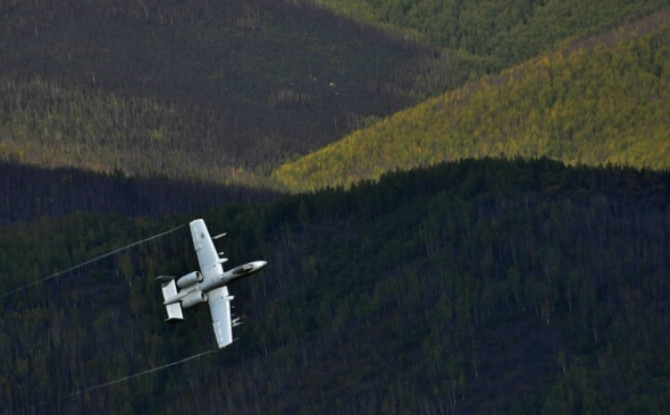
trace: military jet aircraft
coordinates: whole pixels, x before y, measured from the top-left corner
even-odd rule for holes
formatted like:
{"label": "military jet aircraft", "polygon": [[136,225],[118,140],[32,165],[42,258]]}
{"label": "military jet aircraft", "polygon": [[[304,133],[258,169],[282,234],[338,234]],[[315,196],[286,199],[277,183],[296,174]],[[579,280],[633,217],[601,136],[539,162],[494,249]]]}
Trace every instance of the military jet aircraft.
{"label": "military jet aircraft", "polygon": [[235,298],[229,294],[227,286],[232,283],[259,271],[267,265],[267,261],[254,261],[234,268],[225,272],[222,265],[227,259],[220,256],[224,252],[218,253],[213,241],[224,236],[226,233],[211,237],[203,219],[198,219],[190,222],[190,230],[201,271],[194,271],[177,279],[172,276],[160,276],[156,278],[160,283],[168,317],[165,321],[172,322],[184,320],[182,308],[188,308],[201,303],[208,303],[211,314],[213,327],[219,349],[224,348],[233,342],[232,331],[233,327],[240,324],[239,318],[232,319],[230,302]]}

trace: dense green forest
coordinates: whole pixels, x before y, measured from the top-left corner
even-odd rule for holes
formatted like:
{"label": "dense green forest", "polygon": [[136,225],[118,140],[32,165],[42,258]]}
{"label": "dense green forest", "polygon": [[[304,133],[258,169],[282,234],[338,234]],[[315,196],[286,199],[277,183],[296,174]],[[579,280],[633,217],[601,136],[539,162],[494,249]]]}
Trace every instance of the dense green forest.
{"label": "dense green forest", "polygon": [[574,164],[600,165],[610,163],[655,168],[670,168],[670,139],[667,121],[670,117],[670,27],[667,23],[667,10],[634,25],[575,44],[570,48],[551,53],[436,98],[394,115],[366,129],[360,130],[342,140],[314,153],[284,165],[275,171],[274,177],[288,188],[297,190],[349,184],[365,178],[378,178],[383,172],[469,157],[496,156],[550,157]]}
{"label": "dense green forest", "polygon": [[27,223],[35,221],[43,217],[52,217],[62,216],[82,211],[104,215],[121,215],[125,217],[160,217],[206,210],[230,203],[251,203],[269,200],[278,196],[275,192],[244,187],[228,186],[223,187],[209,183],[198,183],[157,178],[145,179],[134,177],[126,177],[120,170],[110,174],[98,174],[70,168],[50,169],[0,162],[0,194],[7,195],[0,202],[0,226],[20,222]]}
{"label": "dense green forest", "polygon": [[[0,410],[0,414],[184,413],[295,414],[519,414],[666,413],[670,403],[670,149],[669,126],[670,33],[668,0],[472,0],[244,0],[0,0]],[[269,262],[264,271],[230,287],[235,312],[246,323],[235,329],[235,344],[216,351],[208,308],[185,309],[186,323],[167,325],[156,275],[185,275],[198,267],[186,223],[203,217],[212,233],[228,232],[217,244],[234,265],[261,258]],[[309,191],[290,195],[256,188]]]}
{"label": "dense green forest", "polygon": [[118,168],[129,174],[158,174],[180,179],[193,178],[221,183],[238,182],[259,186],[253,175],[285,160],[288,155],[310,151],[336,139],[376,117],[394,112],[416,101],[409,87],[415,83],[411,66],[433,56],[433,49],[396,39],[313,6],[265,0],[235,1],[196,0],[187,2],[58,0],[54,1],[2,1],[0,11],[0,157],[43,166],[70,166],[108,172]]}
{"label": "dense green forest", "polygon": [[417,37],[442,47],[462,51],[490,64],[498,69],[517,63],[554,48],[566,38],[582,37],[598,33],[617,25],[637,19],[669,3],[665,0],[612,0],[596,2],[585,0],[579,0],[567,2],[559,0],[443,0],[310,0],[314,3],[324,5],[345,15],[368,23],[377,24],[389,31]]}
{"label": "dense green forest", "polygon": [[[10,0],[0,2],[0,159],[51,167],[74,167],[103,172],[122,171],[129,174],[267,187],[270,171],[287,160],[318,149],[395,112],[526,59],[555,48],[558,43],[637,19],[667,5],[667,1],[610,1],[597,3],[548,1],[402,2],[345,2],[353,13],[341,13],[345,3],[296,1],[249,0],[242,3],[231,0],[158,1],[154,0],[38,0],[34,1]],[[352,20],[354,12],[364,18]]]}
{"label": "dense green forest", "polygon": [[[232,348],[158,372],[104,387],[84,390],[215,348],[206,308],[187,310],[187,324],[166,325],[155,275],[186,273],[197,267],[187,230],[179,231],[4,298],[0,306],[0,399],[3,413],[289,413],[293,414],[394,413],[452,414],[465,413],[664,413],[670,404],[670,304],[667,298],[670,249],[669,173],[627,168],[568,167],[546,158],[534,161],[468,160],[384,176],[378,183],[360,183],[348,191],[329,190],[250,205],[231,204],[204,214],[211,231],[229,231],[222,247],[233,263],[264,258],[270,261],[266,271],[232,287],[236,309],[246,319]],[[80,262],[189,221],[195,216],[136,220],[80,212],[59,218],[45,217],[30,224],[7,225],[0,228],[0,294]]]}

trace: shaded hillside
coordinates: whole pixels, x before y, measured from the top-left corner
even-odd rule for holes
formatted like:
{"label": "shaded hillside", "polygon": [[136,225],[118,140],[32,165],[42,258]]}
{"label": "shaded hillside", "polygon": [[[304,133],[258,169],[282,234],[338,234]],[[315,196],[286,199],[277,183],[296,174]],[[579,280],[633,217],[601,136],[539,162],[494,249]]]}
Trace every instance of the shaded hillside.
{"label": "shaded hillside", "polygon": [[559,0],[451,0],[438,2],[431,0],[384,0],[380,1],[358,0],[310,0],[358,20],[379,25],[389,31],[410,34],[445,48],[460,50],[489,62],[492,68],[499,69],[522,61],[554,48],[565,39],[595,34],[625,22],[631,21],[669,4],[668,0],[610,0],[597,2],[581,0],[567,2]]}
{"label": "shaded hillside", "polygon": [[111,174],[96,174],[70,168],[52,170],[0,162],[0,194],[4,195],[0,204],[0,224],[4,225],[19,222],[31,222],[44,217],[52,218],[71,214],[79,211],[92,212],[104,215],[119,215],[125,217],[162,217],[179,214],[193,214],[232,203],[236,204],[257,202],[274,198],[278,194],[268,191],[231,186],[223,186],[205,183],[170,181],[164,178],[143,179],[126,177],[119,170]]}
{"label": "shaded hillside", "polygon": [[[158,99],[128,97],[123,95],[73,87],[67,88],[40,78],[29,80],[5,80],[0,83],[1,116],[4,121],[0,126],[0,155],[3,160],[46,167],[72,167],[99,172],[111,173],[118,170],[133,176],[162,176],[174,179],[204,181],[228,184],[240,183],[261,187],[265,183],[248,168],[240,167],[239,151],[245,150],[242,142],[228,142],[213,132],[213,124],[227,120],[222,114],[219,119],[214,112],[194,114],[188,106],[167,103]],[[255,156],[267,163],[273,156],[272,143],[267,151],[260,152]]]}
{"label": "shaded hillside", "polygon": [[[378,184],[360,184],[348,192],[331,190],[250,206],[227,206],[204,217],[213,232],[227,230],[229,237],[220,244],[233,263],[262,258],[270,260],[266,271],[232,287],[237,313],[244,315],[247,323],[235,332],[241,338],[229,349],[157,373],[81,393],[86,389],[214,348],[207,307],[186,311],[188,324],[166,326],[154,275],[190,272],[196,265],[188,232],[182,232],[87,267],[55,281],[3,299],[0,305],[0,353],[4,356],[0,382],[0,400],[6,413],[239,413],[243,414],[442,413],[664,413],[670,403],[670,352],[668,284],[670,249],[669,173],[616,168],[570,168],[546,159],[535,161],[466,160],[384,177]],[[25,226],[3,227],[0,233],[0,293],[193,218],[151,222],[78,214]]]}
{"label": "shaded hillside", "polygon": [[[355,21],[320,8],[325,5],[340,11],[346,3],[260,0],[239,1],[75,0],[33,1],[9,0],[0,3],[0,159],[51,167],[71,166],[105,172],[121,169],[127,174],[267,186],[262,178],[285,160],[317,149],[394,112],[451,89],[551,48],[562,39],[595,32],[655,10],[668,2],[654,0],[610,1],[604,3],[564,2],[405,2],[389,1],[376,3],[346,2],[352,13],[368,17]],[[385,21],[380,29],[370,26]]]}
{"label": "shaded hillside", "polygon": [[[288,188],[298,190],[350,184],[360,179],[377,178],[386,171],[404,169],[467,157],[498,156],[551,157],[568,163],[597,165],[611,163],[654,168],[670,168],[670,140],[668,120],[670,115],[670,27],[666,24],[670,10],[644,21],[656,28],[649,34],[634,40],[636,25],[580,43],[581,47],[548,54],[503,72],[398,113],[366,129],[360,130],[338,142],[277,169],[272,175]],[[650,31],[650,27],[642,27],[642,32]],[[613,43],[612,37],[622,39]]]}
{"label": "shaded hillside", "polygon": [[405,85],[412,85],[415,76],[409,66],[432,55],[432,50],[391,38],[376,29],[367,28],[311,6],[266,0],[234,1],[195,0],[190,2],[125,0],[112,2],[101,0],[9,1],[0,3],[0,132],[0,157],[43,166],[74,166],[108,172],[118,167],[128,173],[157,173],[175,178],[196,178],[219,182],[253,180],[239,169],[262,171],[291,155],[316,149],[365,124],[367,118],[388,114],[414,102]]}

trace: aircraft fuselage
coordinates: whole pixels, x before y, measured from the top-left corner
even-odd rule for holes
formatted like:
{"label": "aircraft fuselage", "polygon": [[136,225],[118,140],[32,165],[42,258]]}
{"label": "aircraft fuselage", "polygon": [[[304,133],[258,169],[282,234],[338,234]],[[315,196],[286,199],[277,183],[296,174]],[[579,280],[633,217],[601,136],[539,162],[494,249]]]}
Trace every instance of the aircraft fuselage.
{"label": "aircraft fuselage", "polygon": [[214,289],[228,285],[236,281],[247,277],[261,270],[267,265],[267,261],[254,261],[236,267],[217,275],[205,277],[202,282],[194,284],[179,291],[177,295],[165,300],[163,304],[168,305],[176,303],[180,301],[188,295],[198,291],[206,294],[208,292]]}

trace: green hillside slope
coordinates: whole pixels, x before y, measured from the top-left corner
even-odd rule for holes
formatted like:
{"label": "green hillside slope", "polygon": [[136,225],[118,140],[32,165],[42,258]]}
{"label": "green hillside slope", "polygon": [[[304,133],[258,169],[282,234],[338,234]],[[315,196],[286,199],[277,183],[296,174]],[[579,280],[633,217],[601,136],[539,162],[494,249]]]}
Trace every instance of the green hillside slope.
{"label": "green hillside slope", "polygon": [[1,1],[0,6],[0,158],[48,166],[72,166],[108,171],[118,168],[133,174],[159,174],[180,178],[195,178],[219,182],[252,180],[240,170],[266,171],[284,161],[288,155],[312,151],[363,125],[366,119],[393,112],[417,101],[403,84],[413,85],[411,65],[433,54],[432,50],[384,35],[380,30],[364,27],[313,6],[266,0],[233,1],[195,0],[189,2],[78,0],[30,1]]}
{"label": "green hillside slope", "polygon": [[[108,172],[118,168],[129,174],[153,175],[262,186],[268,182],[258,178],[288,159],[318,149],[382,117],[490,73],[546,50],[566,37],[595,32],[655,10],[667,2],[653,0],[586,2],[414,2],[327,2],[255,0],[195,0],[186,2],[146,0],[72,0],[30,1],[10,0],[0,2],[0,155],[1,159],[48,166],[71,166]],[[346,4],[353,13],[336,15],[322,7],[341,11]],[[364,16],[352,23],[351,14]]]}
{"label": "green hillside slope", "polygon": [[470,54],[487,59],[499,69],[537,55],[554,47],[565,38],[595,34],[626,21],[631,21],[670,3],[666,0],[617,0],[597,1],[579,0],[567,2],[559,0],[451,0],[445,1],[423,0],[310,0],[315,3],[328,7],[354,19],[378,25],[390,31],[412,35],[441,47],[465,51]]}
{"label": "green hillside slope", "polygon": [[[635,40],[629,38],[635,34],[630,28],[576,45],[577,50],[564,50],[543,56],[495,76],[446,94],[394,115],[369,128],[357,131],[344,139],[312,154],[282,166],[273,173],[274,177],[289,189],[301,190],[348,184],[363,179],[377,178],[384,172],[468,157],[497,156],[551,157],[572,164],[622,164],[640,167],[670,168],[670,26],[657,24],[652,33]],[[648,25],[668,20],[645,20]]]}
{"label": "green hillside slope", "polygon": [[[571,168],[546,159],[535,161],[470,160],[386,176],[380,183],[360,185],[347,192],[331,190],[249,206],[232,205],[204,215],[211,232],[228,231],[228,238],[216,241],[233,263],[263,258],[270,262],[263,272],[232,286],[236,313],[245,316],[232,348],[158,372],[94,388],[216,347],[206,305],[185,311],[185,324],[167,325],[155,275],[188,273],[198,266],[187,229],[97,262],[45,284],[40,284],[0,300],[0,403],[0,413],[188,413],[285,414],[400,413],[445,414],[488,413],[631,413],[664,414],[670,404],[670,304],[669,300],[670,246],[669,173],[613,168]],[[155,221],[79,214],[0,228],[0,294],[119,247],[186,222],[194,217]]]}

